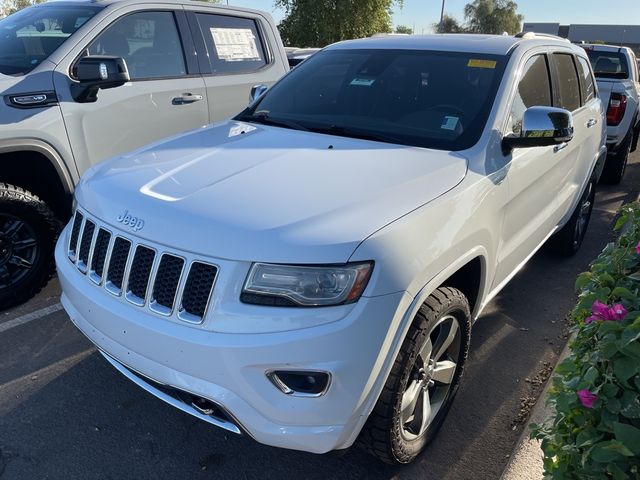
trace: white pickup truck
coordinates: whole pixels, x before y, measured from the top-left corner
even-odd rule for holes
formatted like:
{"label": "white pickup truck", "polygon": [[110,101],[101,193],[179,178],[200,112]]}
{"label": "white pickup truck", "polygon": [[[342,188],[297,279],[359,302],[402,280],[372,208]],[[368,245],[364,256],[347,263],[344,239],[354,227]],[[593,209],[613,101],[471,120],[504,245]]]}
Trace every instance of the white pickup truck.
{"label": "white pickup truck", "polygon": [[639,110],[640,84],[638,66],[638,61],[633,51],[627,47],[603,45],[583,45],[592,64],[602,102],[607,108],[607,145],[609,153],[602,177],[603,183],[618,184],[623,178],[629,154],[636,149],[640,132],[640,115]]}

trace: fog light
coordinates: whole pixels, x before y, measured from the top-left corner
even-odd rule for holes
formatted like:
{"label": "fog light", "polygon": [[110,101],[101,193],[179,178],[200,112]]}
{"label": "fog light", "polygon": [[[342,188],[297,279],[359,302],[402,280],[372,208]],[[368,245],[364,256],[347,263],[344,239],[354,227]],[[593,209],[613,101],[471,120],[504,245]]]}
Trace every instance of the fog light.
{"label": "fog light", "polygon": [[329,388],[331,378],[330,374],[326,372],[310,371],[270,371],[265,374],[279,390],[288,395],[304,397],[318,397],[323,395]]}

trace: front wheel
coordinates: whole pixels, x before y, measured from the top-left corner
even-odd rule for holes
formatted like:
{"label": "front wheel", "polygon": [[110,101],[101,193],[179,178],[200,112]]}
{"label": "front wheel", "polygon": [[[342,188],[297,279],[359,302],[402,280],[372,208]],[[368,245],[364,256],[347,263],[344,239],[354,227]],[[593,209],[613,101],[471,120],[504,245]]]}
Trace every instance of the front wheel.
{"label": "front wheel", "polygon": [[629,156],[632,150],[634,136],[634,132],[630,131],[620,148],[618,152],[608,155],[605,164],[600,180],[602,184],[617,185],[621,183],[625,174]]}
{"label": "front wheel", "polygon": [[378,401],[359,438],[359,442],[371,453],[388,464],[406,464],[414,460],[436,434],[450,407],[459,385],[470,343],[471,316],[468,301],[459,290],[444,287],[435,291],[420,308],[405,339]]}
{"label": "front wheel", "polygon": [[32,297],[46,284],[53,272],[53,252],[60,225],[47,205],[34,195],[27,191],[15,186],[0,183],[0,309],[4,309],[22,302]]}

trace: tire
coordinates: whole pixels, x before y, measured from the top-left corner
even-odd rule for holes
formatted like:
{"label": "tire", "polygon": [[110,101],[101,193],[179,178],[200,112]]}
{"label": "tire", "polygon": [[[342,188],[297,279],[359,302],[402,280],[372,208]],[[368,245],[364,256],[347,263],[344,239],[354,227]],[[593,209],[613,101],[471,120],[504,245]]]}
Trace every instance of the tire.
{"label": "tire", "polygon": [[631,130],[616,153],[608,155],[605,164],[600,180],[601,183],[611,185],[617,185],[621,183],[625,173],[628,160],[632,147],[634,134],[633,130]]}
{"label": "tire", "polygon": [[45,203],[32,193],[12,185],[0,183],[0,310],[26,301],[40,291],[54,273],[54,248],[60,228],[60,223]]}
{"label": "tire", "polygon": [[[470,344],[471,317],[468,301],[460,291],[452,288],[443,287],[436,290],[420,308],[413,321],[396,359],[380,396],[358,439],[359,444],[379,459],[390,464],[407,464],[414,460],[434,437],[442,424],[457,392]],[[444,354],[436,359],[435,365],[429,362],[424,371],[420,369],[431,344],[429,358],[433,358],[445,343],[442,338],[452,331],[457,328]],[[424,397],[427,393],[432,413],[423,428]],[[414,391],[420,398],[411,403]]]}
{"label": "tire", "polygon": [[596,187],[596,180],[593,175],[574,210],[571,217],[565,226],[550,239],[550,246],[553,252],[562,256],[570,257],[576,254],[579,250],[582,244],[587,231],[591,216],[595,199]]}

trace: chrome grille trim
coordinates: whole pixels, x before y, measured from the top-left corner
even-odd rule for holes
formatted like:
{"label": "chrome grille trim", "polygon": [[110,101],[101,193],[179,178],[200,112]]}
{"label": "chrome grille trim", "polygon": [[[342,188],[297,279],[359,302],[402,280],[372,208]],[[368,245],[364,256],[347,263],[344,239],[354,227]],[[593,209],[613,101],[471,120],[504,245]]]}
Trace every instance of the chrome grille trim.
{"label": "chrome grille trim", "polygon": [[[154,246],[148,242],[134,237],[126,232],[120,232],[92,217],[79,209],[74,214],[69,233],[68,258],[76,267],[80,273],[88,277],[91,284],[98,288],[102,288],[125,303],[145,310],[156,315],[183,323],[198,325],[203,323],[213,302],[213,293],[220,270],[219,265],[192,255],[166,249],[162,246]],[[152,260],[143,260],[144,274],[135,278],[133,290],[142,291],[141,283],[146,279],[146,287],[143,298],[133,293],[132,288],[129,284],[132,277],[131,270],[138,253],[150,255],[142,249],[149,249],[153,255]],[[211,272],[204,282],[200,280],[199,287],[193,292],[185,292],[192,270],[196,266],[201,269],[203,265],[212,268]],[[112,262],[116,245],[124,250],[128,243],[128,251],[125,259],[120,288],[112,281],[112,274],[118,275],[120,272]],[[187,312],[183,305],[183,298],[194,299],[198,299],[192,312],[204,312],[202,316]],[[86,233],[91,233],[86,263],[80,250]],[[167,264],[163,279],[158,276],[162,260],[166,257],[173,257],[173,265]],[[102,248],[97,247],[99,235],[108,236],[106,252],[102,254]],[[99,260],[103,255],[102,276],[95,271],[100,269]],[[154,292],[158,292],[159,297],[165,304],[158,303],[154,297]],[[79,230],[74,242],[73,233],[74,227]],[[173,292],[173,302],[170,309],[168,305]],[[89,232],[87,225],[94,230]],[[119,278],[113,278],[116,284]],[[85,241],[85,252],[88,247]],[[179,259],[181,266],[176,263]]]}

